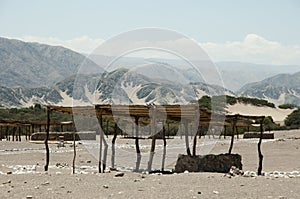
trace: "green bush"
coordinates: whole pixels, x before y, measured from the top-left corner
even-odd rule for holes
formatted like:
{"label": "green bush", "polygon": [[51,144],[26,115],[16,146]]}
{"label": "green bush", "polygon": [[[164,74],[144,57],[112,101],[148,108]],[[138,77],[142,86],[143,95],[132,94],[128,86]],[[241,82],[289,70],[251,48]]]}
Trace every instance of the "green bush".
{"label": "green bush", "polygon": [[285,125],[290,127],[293,128],[299,128],[300,126],[300,111],[299,109],[294,111],[289,115],[288,115],[284,122],[285,122]]}
{"label": "green bush", "polygon": [[211,97],[207,96],[204,96],[200,99],[198,101],[200,107],[204,107],[210,109],[211,111],[211,101],[214,100],[216,106],[218,107],[215,107],[215,110],[224,110],[225,106],[229,104],[229,105],[233,105],[239,102],[239,103],[250,104],[256,106],[265,106],[273,108],[275,108],[275,104],[271,103],[266,100],[259,99],[255,98],[241,97],[227,96],[222,95],[220,96],[215,96]]}
{"label": "green bush", "polygon": [[284,104],[277,106],[281,109],[292,109],[297,108],[297,106],[293,104]]}
{"label": "green bush", "polygon": [[271,103],[266,100],[264,100],[256,98],[240,97],[239,98],[238,96],[237,101],[241,103],[249,104],[257,106],[267,106],[273,108],[275,108],[275,104]]}

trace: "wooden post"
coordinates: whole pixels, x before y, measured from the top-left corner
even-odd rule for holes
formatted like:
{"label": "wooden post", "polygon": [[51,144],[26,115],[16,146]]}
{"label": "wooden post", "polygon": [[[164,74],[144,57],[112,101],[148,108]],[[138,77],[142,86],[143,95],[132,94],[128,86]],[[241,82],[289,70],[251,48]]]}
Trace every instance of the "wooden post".
{"label": "wooden post", "polygon": [[134,170],[139,171],[140,164],[141,160],[141,154],[139,146],[139,124],[138,120],[139,122],[139,117],[136,116],[135,118],[135,122],[136,126],[135,131],[136,135],[135,133],[135,140],[136,150],[137,156],[136,169]]}
{"label": "wooden post", "polygon": [[238,128],[236,125],[236,131],[237,139],[239,139],[239,135]]}
{"label": "wooden post", "polygon": [[191,156],[190,148],[189,147],[188,132],[188,121],[186,120],[182,121],[184,122],[185,131],[184,129],[185,133],[185,139],[186,147],[187,155]]}
{"label": "wooden post", "polygon": [[19,124],[18,129],[18,137],[19,135],[18,141],[22,142],[21,141],[21,126]]}
{"label": "wooden post", "polygon": [[162,166],[161,170],[163,173],[164,169],[165,162],[166,156],[166,144],[167,146],[165,135],[165,127],[163,123],[163,130],[162,134],[163,144],[163,153],[162,162]]}
{"label": "wooden post", "polygon": [[103,169],[102,167],[103,170],[103,174],[105,171],[106,167],[107,157],[108,145],[105,139],[104,132],[103,130],[102,133],[102,140],[104,145],[103,160],[103,165],[102,163]]}
{"label": "wooden post", "polygon": [[35,126],[36,125],[32,124],[32,129],[29,139],[31,139],[31,135],[34,134],[35,130],[35,128],[34,130]]}
{"label": "wooden post", "polygon": [[258,144],[258,148],[259,162],[258,171],[258,175],[261,175],[262,174],[262,170],[263,156],[261,150],[261,146],[263,135],[263,118],[260,122],[260,136]]}
{"label": "wooden post", "polygon": [[[101,172],[101,162],[102,164],[102,170],[103,174],[106,168],[106,163],[107,155],[108,145],[104,137],[103,127],[103,123],[102,110],[99,110],[99,112],[97,112],[97,108],[96,106],[96,110],[98,121],[100,128],[100,140],[99,155],[98,170],[100,174]],[[102,158],[102,141],[104,145],[103,160],[103,161],[101,160]]]}
{"label": "wooden post", "polygon": [[114,168],[115,162],[115,144],[118,133],[118,124],[117,124],[119,120],[118,119],[115,123],[114,128],[114,135],[112,141],[112,149],[111,164],[112,168]]}
{"label": "wooden post", "polygon": [[9,127],[7,125],[6,127],[6,140],[10,141],[9,131]]}
{"label": "wooden post", "polygon": [[195,133],[194,135],[193,146],[193,156],[196,156],[197,141],[197,137],[199,130],[200,123],[199,118],[200,120],[199,108],[197,108],[199,107],[195,108],[194,125],[195,126],[194,128],[194,132],[193,130],[192,134]]}
{"label": "wooden post", "polygon": [[12,130],[12,141],[16,140],[15,139],[15,135],[16,127],[13,127]]}
{"label": "wooden post", "polygon": [[49,152],[48,140],[49,138],[50,122],[50,115],[51,111],[49,107],[47,107],[47,123],[46,134],[44,142],[46,151],[46,163],[44,167],[44,170],[47,171],[48,171],[49,161],[50,157]]}
{"label": "wooden post", "polygon": [[102,145],[103,135],[102,130],[103,132],[102,127],[102,113],[100,109],[98,113],[97,109],[96,107],[96,113],[100,129],[99,127],[99,153],[98,168],[98,172],[101,173],[102,157]]}
{"label": "wooden post", "polygon": [[76,156],[76,128],[74,120],[74,114],[73,116],[74,112],[72,115],[73,131],[73,156],[72,167],[73,165],[72,173],[75,174],[75,170]]}
{"label": "wooden post", "polygon": [[148,172],[152,171],[151,170],[153,159],[155,152],[156,136],[156,127],[155,129],[156,121],[156,117],[154,108],[151,108],[150,111],[150,117],[151,121],[150,126],[151,135],[152,139],[150,152],[148,164]]}
{"label": "wooden post", "polygon": [[227,126],[225,124],[224,129],[224,139],[226,139],[227,130]]}
{"label": "wooden post", "polygon": [[233,146],[234,140],[234,136],[236,128],[235,128],[237,120],[238,119],[234,119],[234,121],[232,123],[232,133],[230,146],[229,151],[228,153],[231,154]]}
{"label": "wooden post", "polygon": [[25,134],[25,138],[26,142],[28,138],[27,134],[28,136],[28,126],[26,125],[24,126]]}
{"label": "wooden post", "polygon": [[196,156],[196,152],[197,140],[197,133],[194,137],[193,144],[193,156]]}
{"label": "wooden post", "polygon": [[168,131],[167,135],[168,139],[170,136],[170,124],[171,123],[167,122],[167,133]]}

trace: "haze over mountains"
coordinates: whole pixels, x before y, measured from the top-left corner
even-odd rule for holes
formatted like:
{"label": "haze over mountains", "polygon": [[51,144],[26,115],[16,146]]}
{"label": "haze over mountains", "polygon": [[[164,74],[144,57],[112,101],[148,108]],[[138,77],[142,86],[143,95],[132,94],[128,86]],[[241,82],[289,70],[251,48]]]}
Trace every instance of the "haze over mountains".
{"label": "haze over mountains", "polygon": [[[126,58],[116,64],[114,68],[108,71],[104,71],[105,64],[101,65],[102,61],[109,58],[104,56],[92,55],[88,59],[83,55],[63,47],[51,46],[42,44],[25,42],[0,38],[0,105],[7,107],[16,107],[27,106],[37,103],[47,103],[61,105],[72,105],[72,98],[75,104],[108,103],[187,103],[205,95],[218,95],[223,94],[248,96],[267,99],[277,104],[290,103],[300,105],[300,77],[300,66],[269,66],[246,63],[230,62],[217,62],[216,64],[225,85],[212,85],[207,83],[192,70],[185,67],[180,63],[174,60],[148,59],[147,64],[134,70],[129,70],[130,66],[138,66],[145,62],[140,58]],[[294,75],[280,73],[294,73]]]}

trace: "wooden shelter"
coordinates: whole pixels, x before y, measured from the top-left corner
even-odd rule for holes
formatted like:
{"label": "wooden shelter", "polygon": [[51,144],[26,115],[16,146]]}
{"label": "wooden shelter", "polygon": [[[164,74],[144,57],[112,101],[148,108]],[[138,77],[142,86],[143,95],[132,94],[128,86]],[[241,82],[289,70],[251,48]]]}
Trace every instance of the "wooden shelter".
{"label": "wooden shelter", "polygon": [[[156,136],[155,127],[158,121],[165,120],[171,120],[179,122],[184,126],[184,133],[187,155],[196,155],[197,135],[200,127],[207,126],[211,126],[232,127],[232,131],[230,147],[228,153],[230,154],[232,150],[237,127],[248,127],[252,124],[259,124],[260,128],[260,136],[258,144],[258,152],[259,158],[258,175],[261,175],[263,156],[261,152],[261,146],[263,131],[263,121],[266,116],[246,116],[237,114],[235,115],[227,115],[221,112],[217,113],[200,107],[197,104],[181,105],[114,105],[104,104],[104,105],[87,106],[77,107],[47,106],[48,122],[50,126],[50,111],[57,111],[72,114],[77,114],[94,117],[97,117],[100,127],[99,160],[98,169],[100,173],[105,171],[106,165],[108,145],[105,139],[103,129],[103,118],[112,118],[116,121],[132,119],[136,125],[134,138],[135,142],[137,156],[136,169],[138,172],[141,160],[141,154],[139,144],[139,123],[141,118],[146,118],[150,125],[151,129],[151,138],[152,138],[150,154],[148,164],[148,171],[151,171],[151,167],[155,149],[155,144]],[[194,128],[194,132],[193,154],[191,152],[189,144],[188,129],[188,124],[192,124],[198,128]],[[115,122],[115,130],[112,142],[112,167],[114,167],[115,143],[117,136],[117,122]],[[162,172],[164,168],[164,161],[166,154],[166,141],[163,128],[163,133],[162,138],[164,142],[163,158],[162,163]],[[48,168],[49,158],[49,152],[46,138],[45,142],[47,154],[45,169]],[[75,168],[74,164],[76,153],[74,146],[74,151],[73,168]],[[102,157],[102,145],[104,145],[103,158]]]}
{"label": "wooden shelter", "polygon": [[[21,141],[21,134],[22,128],[25,135],[25,140],[30,139],[30,137],[34,132],[35,134],[35,129],[38,128],[40,132],[42,132],[42,128],[43,126],[45,130],[46,129],[47,123],[47,121],[42,121],[22,120],[0,120],[0,141],[4,136],[8,140],[10,140],[10,136],[12,137],[11,141]],[[68,126],[73,125],[73,122],[67,121],[69,122],[59,122],[51,121],[49,125],[52,126],[58,126],[60,127],[60,131],[64,131],[64,126]],[[10,134],[9,132],[9,128],[11,128],[12,133]]]}

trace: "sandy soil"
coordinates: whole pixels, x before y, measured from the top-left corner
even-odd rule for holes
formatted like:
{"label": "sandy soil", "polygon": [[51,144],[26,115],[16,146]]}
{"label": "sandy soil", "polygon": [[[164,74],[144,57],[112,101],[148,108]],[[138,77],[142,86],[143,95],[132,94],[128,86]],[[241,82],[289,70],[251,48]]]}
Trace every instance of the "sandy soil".
{"label": "sandy soil", "polygon": [[271,116],[275,122],[283,122],[287,115],[291,114],[295,109],[285,109],[266,107],[267,106],[260,107],[252,105],[246,104],[238,103],[234,105],[229,105],[227,109],[229,113],[233,114],[250,115],[260,115]]}
{"label": "sandy soil", "polygon": [[[136,173],[129,171],[123,171],[125,175],[121,177],[115,177],[116,172],[97,174],[97,159],[90,148],[98,149],[93,145],[77,144],[76,175],[71,175],[73,151],[70,144],[60,148],[55,144],[51,144],[51,154],[49,171],[45,173],[43,169],[45,156],[44,145],[32,143],[27,141],[17,142],[0,141],[0,198],[25,198],[31,196],[35,198],[300,198],[300,130],[275,132],[275,139],[262,141],[262,151],[264,156],[263,169],[266,175],[250,177],[238,176],[231,177],[227,175],[218,173],[186,173],[165,175]],[[257,147],[257,139],[246,140],[236,139],[232,153],[242,154],[244,171],[256,171],[258,162]],[[130,169],[135,163],[134,144],[133,140],[117,139],[117,151],[116,162],[120,169]],[[167,168],[173,168],[177,153],[184,152],[183,139],[178,138],[168,141],[167,155],[168,159]],[[220,138],[209,153],[227,153],[229,146],[229,139]],[[142,150],[147,154],[151,140],[144,140]],[[160,162],[160,150],[156,150],[157,162]],[[203,137],[198,141],[199,145],[204,142]],[[145,154],[142,159],[147,162]],[[198,153],[202,152],[199,148]],[[158,149],[160,144],[158,140]]]}

